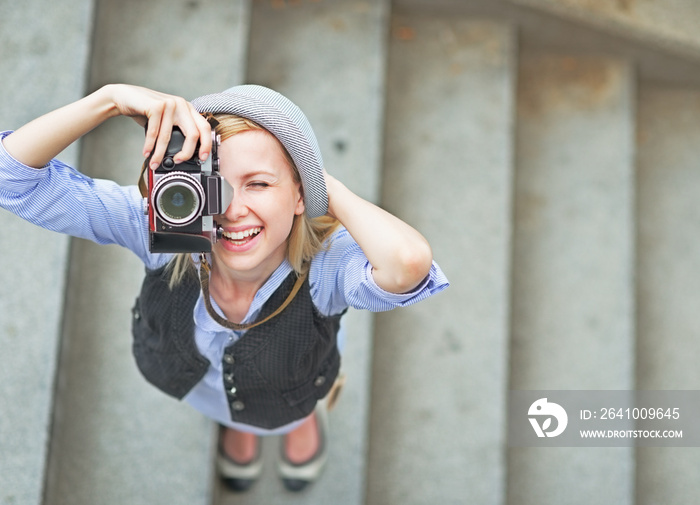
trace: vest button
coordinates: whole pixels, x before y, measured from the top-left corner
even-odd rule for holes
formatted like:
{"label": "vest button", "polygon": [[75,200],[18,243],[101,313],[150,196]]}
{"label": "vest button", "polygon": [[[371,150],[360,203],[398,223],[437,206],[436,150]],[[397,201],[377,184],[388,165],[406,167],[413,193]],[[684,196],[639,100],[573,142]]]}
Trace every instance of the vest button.
{"label": "vest button", "polygon": [[224,354],[223,360],[228,364],[234,364],[235,362],[234,356],[230,354]]}
{"label": "vest button", "polygon": [[232,387],[228,390],[228,394],[233,395],[235,395],[237,391],[237,389],[234,385],[234,387]]}
{"label": "vest button", "polygon": [[224,374],[224,380],[228,383],[233,383],[234,381],[234,373]]}
{"label": "vest button", "polygon": [[317,388],[321,386],[325,383],[326,379],[324,376],[319,376],[315,379],[314,384]]}
{"label": "vest button", "polygon": [[232,402],[231,406],[233,410],[237,411],[241,411],[245,409],[245,407],[244,403],[238,400],[233,402]]}

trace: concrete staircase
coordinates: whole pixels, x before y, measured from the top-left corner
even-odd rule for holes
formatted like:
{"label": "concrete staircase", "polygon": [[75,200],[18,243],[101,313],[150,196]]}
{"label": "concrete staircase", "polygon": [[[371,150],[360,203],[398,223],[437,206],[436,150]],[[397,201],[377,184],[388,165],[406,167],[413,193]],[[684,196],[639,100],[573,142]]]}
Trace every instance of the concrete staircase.
{"label": "concrete staircase", "polygon": [[[698,448],[507,448],[505,403],[509,389],[700,389],[700,371],[693,361],[700,348],[696,306],[700,303],[700,240],[695,239],[700,183],[700,37],[686,26],[699,12],[679,1],[656,32],[649,8],[630,21],[634,1],[619,2],[627,11],[587,11],[585,1],[517,0],[235,0],[85,0],[0,2],[0,70],[5,77],[0,128],[10,129],[109,82],[131,82],[191,98],[247,81],[276,88],[301,105],[315,127],[328,169],[363,197],[379,203],[425,233],[453,286],[442,295],[411,308],[377,315],[353,312],[347,317],[348,345],[343,363],[350,382],[332,416],[332,459],[322,480],[301,495],[286,494],[269,464],[261,482],[247,495],[230,495],[219,486],[213,469],[214,429],[205,418],[148,387],[135,368],[130,353],[129,311],[143,274],[139,262],[127,252],[37,230],[3,211],[0,252],[10,265],[0,275],[0,430],[0,505],[185,504],[216,505],[298,503],[357,505],[494,504],[589,504],[639,505],[689,503],[700,491],[695,474],[700,462]],[[131,120],[120,118],[103,125],[61,156],[88,174],[133,184],[140,164],[141,131]],[[270,462],[278,448],[278,439],[268,439],[263,447]]]}

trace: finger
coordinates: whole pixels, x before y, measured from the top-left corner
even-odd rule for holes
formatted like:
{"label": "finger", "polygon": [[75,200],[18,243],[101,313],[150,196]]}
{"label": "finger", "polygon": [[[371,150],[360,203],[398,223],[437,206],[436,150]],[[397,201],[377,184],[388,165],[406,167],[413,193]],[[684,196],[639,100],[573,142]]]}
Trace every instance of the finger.
{"label": "finger", "polygon": [[182,132],[185,138],[180,152],[175,155],[175,162],[180,163],[189,160],[194,156],[197,146],[200,140],[200,132],[193,117],[189,113],[189,109],[187,109],[187,113],[178,121],[175,122]]}
{"label": "finger", "polygon": [[183,100],[181,111],[183,111],[182,119],[175,122],[179,126],[185,137],[182,149],[176,156],[176,162],[182,162],[190,159],[194,156],[199,142],[199,158],[203,161],[207,159],[211,150],[211,128],[209,124],[190,103]]}
{"label": "finger", "polygon": [[[150,164],[151,169],[155,169],[160,165],[167,150],[167,148],[171,135],[174,122],[173,119],[175,107],[174,100],[169,99],[164,101],[160,118],[155,146]],[[149,118],[149,127],[151,122]]]}
{"label": "finger", "polygon": [[212,129],[210,124],[190,103],[195,119],[196,126],[199,130],[200,144],[199,157],[201,161],[205,161],[210,156],[212,149],[212,134],[211,136]]}
{"label": "finger", "polygon": [[157,140],[160,128],[160,124],[162,119],[162,109],[156,109],[147,120],[146,127],[146,137],[144,143],[143,154],[147,159],[152,153]]}
{"label": "finger", "polygon": [[147,125],[148,121],[146,117],[144,116],[132,116],[131,119],[132,119],[138,124],[142,127],[144,127]]}

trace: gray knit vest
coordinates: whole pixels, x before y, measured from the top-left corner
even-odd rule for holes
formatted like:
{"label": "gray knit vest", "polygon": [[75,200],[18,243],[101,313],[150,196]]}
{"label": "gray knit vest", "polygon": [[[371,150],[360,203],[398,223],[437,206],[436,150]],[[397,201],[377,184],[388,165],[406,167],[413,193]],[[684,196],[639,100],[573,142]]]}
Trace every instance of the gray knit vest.
{"label": "gray knit vest", "polygon": [[[305,417],[313,411],[317,401],[325,397],[339,373],[340,357],[337,346],[337,335],[341,315],[323,316],[312,303],[308,277],[299,292],[284,311],[267,322],[251,329],[226,349],[223,355],[223,386],[227,396],[232,421],[269,429],[273,429]],[[167,394],[181,399],[203,378],[211,363],[199,353],[194,338],[193,311],[200,292],[199,280],[190,275],[172,290],[168,286],[168,274],[162,269],[148,270],[132,313],[133,352],[138,368],[147,380]],[[284,301],[292,290],[296,277],[293,271],[264,304],[259,319],[263,318],[275,311]]]}

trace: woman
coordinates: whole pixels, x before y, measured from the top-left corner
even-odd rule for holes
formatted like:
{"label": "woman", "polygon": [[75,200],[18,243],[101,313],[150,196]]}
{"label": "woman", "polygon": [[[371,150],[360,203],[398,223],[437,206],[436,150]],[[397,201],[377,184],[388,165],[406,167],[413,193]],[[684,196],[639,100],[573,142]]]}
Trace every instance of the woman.
{"label": "woman", "polygon": [[[380,311],[414,303],[444,289],[449,284],[433,260],[430,246],[418,232],[394,216],[358,197],[325,171],[316,139],[304,114],[284,96],[261,86],[239,86],[192,101],[135,86],[108,85],[84,98],[33,121],[14,132],[0,133],[0,206],[42,227],[103,243],[117,243],[138,254],[148,271],[133,314],[134,354],[144,377],[168,394],[180,398],[221,425],[219,468],[222,477],[232,490],[247,490],[262,472],[259,435],[285,434],[277,468],[288,490],[300,490],[317,478],[324,466],[327,451],[326,398],[337,378],[340,361],[337,341],[340,318],[348,307]],[[143,153],[153,170],[161,164],[174,125],[186,135],[182,150],[175,157],[176,164],[197,154],[202,162],[212,154],[212,126],[202,114],[213,115],[219,137],[220,173],[233,188],[233,203],[215,220],[224,232],[209,254],[157,254],[149,252],[149,226],[143,199],[136,186],[122,187],[111,181],[89,179],[54,158],[67,146],[112,116],[128,115],[147,127]]]}

